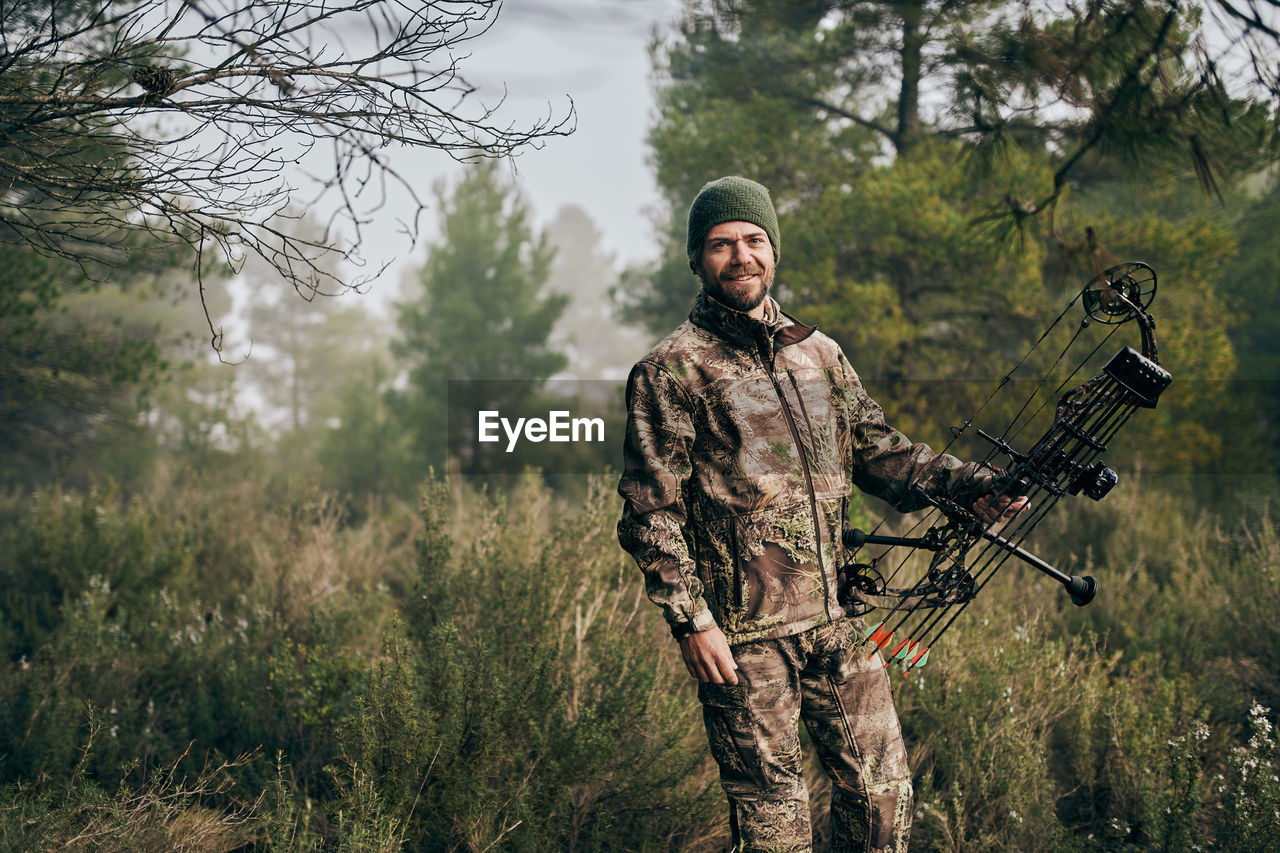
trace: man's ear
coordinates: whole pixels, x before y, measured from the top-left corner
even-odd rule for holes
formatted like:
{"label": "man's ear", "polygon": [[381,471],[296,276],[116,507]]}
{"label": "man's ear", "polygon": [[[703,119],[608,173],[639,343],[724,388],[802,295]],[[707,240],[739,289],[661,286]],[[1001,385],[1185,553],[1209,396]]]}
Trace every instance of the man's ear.
{"label": "man's ear", "polygon": [[697,261],[695,257],[689,257],[688,263],[690,270],[695,276],[698,274],[698,266]]}

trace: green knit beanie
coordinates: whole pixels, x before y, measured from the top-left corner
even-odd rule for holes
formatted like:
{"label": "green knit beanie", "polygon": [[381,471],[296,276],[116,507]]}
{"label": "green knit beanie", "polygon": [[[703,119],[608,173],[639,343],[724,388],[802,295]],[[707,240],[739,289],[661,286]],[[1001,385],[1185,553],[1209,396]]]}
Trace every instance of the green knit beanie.
{"label": "green knit beanie", "polygon": [[690,260],[700,253],[704,237],[715,225],[730,221],[743,221],[752,223],[764,229],[771,242],[776,262],[780,254],[779,225],[768,189],[756,182],[739,176],[727,176],[704,185],[690,207],[688,221],[687,254]]}

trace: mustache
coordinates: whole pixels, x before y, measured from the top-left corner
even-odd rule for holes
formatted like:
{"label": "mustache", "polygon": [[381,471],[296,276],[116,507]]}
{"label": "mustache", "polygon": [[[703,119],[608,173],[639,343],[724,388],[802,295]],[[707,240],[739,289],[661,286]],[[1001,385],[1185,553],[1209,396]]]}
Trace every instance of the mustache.
{"label": "mustache", "polygon": [[758,265],[749,263],[747,264],[736,264],[726,267],[721,274],[720,278],[734,278],[745,275],[758,275],[763,276],[764,272],[763,268]]}

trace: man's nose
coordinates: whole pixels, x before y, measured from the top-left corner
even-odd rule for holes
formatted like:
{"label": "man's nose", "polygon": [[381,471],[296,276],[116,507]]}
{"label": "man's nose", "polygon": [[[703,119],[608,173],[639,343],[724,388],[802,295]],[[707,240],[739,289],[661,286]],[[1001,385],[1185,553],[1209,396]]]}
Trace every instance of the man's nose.
{"label": "man's nose", "polygon": [[747,244],[743,241],[734,241],[732,256],[734,262],[739,264],[746,263],[750,260]]}

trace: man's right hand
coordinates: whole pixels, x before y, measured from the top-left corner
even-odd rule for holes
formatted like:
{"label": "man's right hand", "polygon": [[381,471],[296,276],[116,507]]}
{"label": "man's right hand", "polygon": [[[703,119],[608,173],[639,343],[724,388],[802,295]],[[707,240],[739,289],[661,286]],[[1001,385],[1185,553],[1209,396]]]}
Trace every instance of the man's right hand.
{"label": "man's right hand", "polygon": [[737,684],[738,680],[736,675],[737,665],[734,661],[726,638],[719,626],[703,631],[690,634],[679,640],[682,657],[691,676],[703,682]]}

